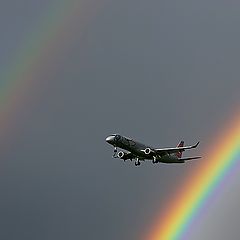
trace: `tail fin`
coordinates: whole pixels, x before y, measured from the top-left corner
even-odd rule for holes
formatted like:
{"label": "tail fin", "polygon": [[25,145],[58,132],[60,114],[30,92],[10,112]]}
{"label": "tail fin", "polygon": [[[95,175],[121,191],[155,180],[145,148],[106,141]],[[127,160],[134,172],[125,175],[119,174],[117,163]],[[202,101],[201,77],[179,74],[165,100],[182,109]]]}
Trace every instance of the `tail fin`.
{"label": "tail fin", "polygon": [[[182,156],[182,151],[180,151],[176,153],[176,156],[179,158],[183,157]],[[184,145],[184,141],[180,141],[178,145],[176,146],[179,147],[183,147]]]}

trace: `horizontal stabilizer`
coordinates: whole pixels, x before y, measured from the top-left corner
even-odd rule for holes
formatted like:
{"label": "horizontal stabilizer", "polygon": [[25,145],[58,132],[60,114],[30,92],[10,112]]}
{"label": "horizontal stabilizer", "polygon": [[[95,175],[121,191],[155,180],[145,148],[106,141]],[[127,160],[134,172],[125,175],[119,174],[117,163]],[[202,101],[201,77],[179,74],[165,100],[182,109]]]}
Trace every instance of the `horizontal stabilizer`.
{"label": "horizontal stabilizer", "polygon": [[178,159],[181,160],[186,161],[191,160],[200,159],[201,157],[202,156],[198,156],[194,157],[191,157]]}

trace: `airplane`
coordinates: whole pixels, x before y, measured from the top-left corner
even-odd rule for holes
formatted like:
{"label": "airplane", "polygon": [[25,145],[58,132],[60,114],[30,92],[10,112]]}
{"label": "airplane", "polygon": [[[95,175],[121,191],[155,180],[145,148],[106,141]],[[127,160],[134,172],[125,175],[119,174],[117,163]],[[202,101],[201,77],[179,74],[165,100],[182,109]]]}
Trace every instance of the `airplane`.
{"label": "airplane", "polygon": [[[180,141],[176,148],[153,148],[151,147],[136,141],[130,138],[122,136],[118,134],[112,134],[106,138],[106,142],[114,146],[114,153],[112,157],[121,159],[125,161],[129,159],[132,161],[134,158],[135,162],[135,166],[139,166],[141,164],[140,161],[151,160],[153,164],[158,163],[183,163],[186,161],[202,158],[199,156],[182,158],[182,151],[193,149],[199,145],[199,141],[194,145],[188,146],[184,146],[184,141]],[[118,151],[117,147],[125,150],[128,152],[122,151]]]}

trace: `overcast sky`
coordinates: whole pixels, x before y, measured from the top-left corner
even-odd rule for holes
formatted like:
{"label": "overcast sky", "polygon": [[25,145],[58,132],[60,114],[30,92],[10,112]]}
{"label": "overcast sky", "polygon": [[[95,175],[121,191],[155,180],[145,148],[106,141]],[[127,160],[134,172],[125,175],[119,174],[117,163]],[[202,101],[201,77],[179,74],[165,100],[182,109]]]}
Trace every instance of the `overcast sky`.
{"label": "overcast sky", "polygon": [[[154,219],[167,204],[186,177],[198,163],[194,162],[181,165],[154,165],[147,161],[137,168],[131,163],[111,158],[113,149],[104,140],[110,133],[120,133],[151,145],[160,147],[175,146],[182,138],[188,145],[201,140],[199,149],[185,155],[194,154],[199,155],[239,103],[240,75],[239,63],[240,59],[240,3],[236,1],[210,0],[195,1],[181,0],[160,1],[126,0],[102,0],[102,5],[83,29],[80,24],[81,14],[72,22],[74,31],[65,30],[68,35],[59,53],[49,51],[50,65],[43,67],[36,74],[35,78],[45,83],[33,92],[26,91],[32,102],[25,102],[16,116],[16,122],[11,133],[11,144],[1,156],[2,166],[0,177],[0,238],[6,240],[17,239],[21,240],[66,239],[137,240],[150,229]],[[37,32],[36,27],[49,6],[49,1],[27,0],[6,0],[0,2],[0,28],[1,32],[0,49],[0,71],[10,65],[20,47],[26,41],[30,32]],[[240,193],[239,188],[240,177],[234,176],[226,187],[222,194],[192,233],[191,240],[239,239],[239,207]]]}

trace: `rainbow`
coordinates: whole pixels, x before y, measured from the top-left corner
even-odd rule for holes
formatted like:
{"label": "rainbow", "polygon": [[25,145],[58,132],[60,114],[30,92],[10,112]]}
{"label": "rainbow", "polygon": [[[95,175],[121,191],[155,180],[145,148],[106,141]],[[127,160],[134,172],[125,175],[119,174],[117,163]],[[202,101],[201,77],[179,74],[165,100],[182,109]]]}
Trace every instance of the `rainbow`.
{"label": "rainbow", "polygon": [[151,240],[172,240],[189,239],[189,232],[194,221],[200,215],[207,203],[212,200],[217,191],[223,184],[227,177],[236,167],[236,165],[240,159],[240,114],[237,114],[227,125],[221,132],[213,144],[210,144],[209,149],[205,153],[202,161],[188,178],[181,188],[181,194],[179,191],[173,199],[178,199],[166,206],[167,212],[160,215],[154,223],[154,227],[147,236],[146,239]]}
{"label": "rainbow", "polygon": [[12,58],[9,64],[3,68],[5,69],[0,76],[1,80],[0,85],[0,144],[3,149],[6,144],[6,138],[12,137],[10,131],[12,132],[17,121],[17,113],[21,111],[21,108],[26,107],[27,102],[31,102],[35,99],[29,99],[34,96],[33,91],[37,89],[40,84],[45,80],[40,78],[46,70],[55,60],[60,59],[74,40],[74,32],[77,30],[79,34],[84,34],[84,30],[97,11],[101,1],[75,0],[51,0],[46,7],[46,8],[34,29],[29,29],[29,33],[26,34],[25,39]]}
{"label": "rainbow", "polygon": [[[74,39],[68,36],[74,35],[74,29],[72,27],[77,21],[79,31],[83,32],[89,22],[97,11],[101,1],[75,0],[54,0],[49,3],[48,9],[43,14],[41,19],[36,25],[34,30],[29,31],[23,44],[14,56],[12,62],[5,67],[5,71],[1,73],[0,98],[0,143],[2,147],[6,140],[5,136],[10,135],[8,131],[13,131],[16,115],[19,110],[31,96],[30,92],[37,88],[42,70],[61,56]],[[191,182],[187,181],[184,185],[185,190],[174,198],[179,200],[166,208],[170,211],[162,215],[156,222],[156,226],[151,232],[147,239],[152,240],[175,240],[183,238],[192,222],[216,188],[223,182],[228,172],[234,167],[240,151],[240,118],[239,115],[228,125],[232,127],[225,129],[225,132],[218,137],[219,141],[214,146],[214,150],[209,150],[203,155],[208,157],[197,170],[190,176]]]}

